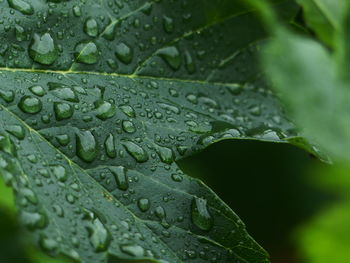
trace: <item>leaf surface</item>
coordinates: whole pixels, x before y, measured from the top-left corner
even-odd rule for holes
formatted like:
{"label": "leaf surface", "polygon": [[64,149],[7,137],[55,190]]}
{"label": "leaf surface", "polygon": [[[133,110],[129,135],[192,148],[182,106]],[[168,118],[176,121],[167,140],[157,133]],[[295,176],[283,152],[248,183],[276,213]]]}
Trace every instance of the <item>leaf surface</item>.
{"label": "leaf surface", "polygon": [[[39,245],[51,255],[64,254],[83,262],[120,262],[124,260],[141,260],[149,262],[268,262],[268,255],[247,233],[244,225],[237,215],[203,183],[184,174],[175,162],[192,154],[219,140],[236,138],[286,142],[298,135],[257,69],[255,60],[260,41],[267,35],[254,14],[237,1],[47,1],[8,0],[0,3],[0,11],[4,22],[0,26],[1,37],[0,76],[0,172],[7,182],[15,189],[21,220],[33,234]],[[278,6],[287,20],[295,13],[294,4],[283,3]]]}

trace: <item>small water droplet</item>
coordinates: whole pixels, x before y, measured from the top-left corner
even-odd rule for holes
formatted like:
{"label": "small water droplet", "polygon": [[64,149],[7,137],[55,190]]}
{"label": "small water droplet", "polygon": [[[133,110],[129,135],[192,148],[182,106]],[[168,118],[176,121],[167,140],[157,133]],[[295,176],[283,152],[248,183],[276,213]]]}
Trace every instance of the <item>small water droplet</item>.
{"label": "small water droplet", "polygon": [[61,103],[58,102],[54,103],[54,110],[55,116],[58,121],[71,118],[72,117],[74,112],[74,108],[71,105],[67,103]]}
{"label": "small water droplet", "polygon": [[149,199],[146,198],[142,198],[138,200],[138,206],[141,211],[144,212],[148,211],[150,207],[150,203]]}
{"label": "small water droplet", "polygon": [[179,69],[182,63],[182,60],[178,48],[174,46],[169,46],[171,47],[165,47],[157,51],[157,55],[159,55],[172,69],[177,70]]}
{"label": "small water droplet", "polygon": [[91,37],[96,37],[98,35],[99,31],[99,29],[97,21],[93,18],[88,18],[85,22],[84,28],[84,32]]}

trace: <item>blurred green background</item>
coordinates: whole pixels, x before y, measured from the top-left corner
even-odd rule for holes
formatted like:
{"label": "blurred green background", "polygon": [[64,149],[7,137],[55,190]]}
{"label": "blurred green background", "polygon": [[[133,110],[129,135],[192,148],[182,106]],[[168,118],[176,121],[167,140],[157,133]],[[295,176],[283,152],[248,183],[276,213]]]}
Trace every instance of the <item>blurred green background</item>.
{"label": "blurred green background", "polygon": [[[200,178],[214,190],[246,223],[249,233],[270,253],[273,263],[345,263],[350,262],[350,208],[350,178],[347,173],[349,169],[337,166],[331,167],[320,162],[300,149],[286,144],[277,144],[252,141],[228,140],[213,145],[203,152],[179,163],[182,169],[192,176]],[[11,191],[1,182],[0,187],[0,254],[2,263],[58,263],[69,262],[64,259],[53,259],[45,255],[33,246],[29,237],[16,221],[16,212]]]}

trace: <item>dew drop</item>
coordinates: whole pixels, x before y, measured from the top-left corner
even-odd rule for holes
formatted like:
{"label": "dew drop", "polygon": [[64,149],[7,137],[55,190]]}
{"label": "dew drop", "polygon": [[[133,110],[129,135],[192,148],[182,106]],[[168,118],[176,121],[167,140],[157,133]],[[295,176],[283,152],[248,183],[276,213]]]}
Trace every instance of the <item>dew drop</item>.
{"label": "dew drop", "polygon": [[96,140],[93,134],[89,131],[81,131],[76,134],[76,146],[77,156],[86,162],[91,162],[96,158],[97,152],[97,147]]}
{"label": "dew drop", "polygon": [[90,242],[94,248],[96,252],[106,251],[108,247],[111,240],[111,236],[110,233],[103,224],[98,218],[95,218],[92,223],[88,228],[90,240]]}
{"label": "dew drop", "polygon": [[29,47],[29,54],[30,56],[34,61],[44,65],[50,65],[54,63],[58,57],[58,50],[56,45],[52,37],[49,33],[46,33],[41,36],[37,34],[34,34],[32,41]]}
{"label": "dew drop", "polygon": [[33,114],[35,114],[41,111],[42,107],[42,103],[38,98],[30,96],[26,96],[22,97],[18,105],[21,110],[26,113]]}
{"label": "dew drop", "polygon": [[138,245],[121,245],[120,247],[121,251],[130,256],[137,257],[143,257],[145,255],[145,251],[144,248]]}
{"label": "dew drop", "polygon": [[70,104],[66,103],[61,103],[57,102],[55,103],[54,104],[54,110],[55,116],[58,121],[71,118],[74,112],[74,109]]}
{"label": "dew drop", "polygon": [[84,32],[91,37],[96,37],[98,35],[99,31],[98,25],[97,21],[93,18],[89,18],[85,21],[84,28]]}
{"label": "dew drop", "polygon": [[66,170],[66,168],[60,165],[56,166],[53,166],[51,169],[53,173],[57,179],[58,180],[61,182],[65,182],[67,180],[68,176]]}
{"label": "dew drop", "polygon": [[46,93],[42,86],[36,85],[33,86],[28,89],[35,95],[40,96],[40,97],[45,95]]}
{"label": "dew drop", "polygon": [[208,210],[207,206],[207,202],[206,200],[201,198],[195,197],[192,201],[191,211],[193,223],[200,229],[204,231],[208,231],[212,228],[213,224],[213,220]]}
{"label": "dew drop", "polygon": [[8,3],[10,7],[26,15],[30,15],[34,14],[34,10],[32,6],[32,5],[25,1],[21,0],[8,0]]}
{"label": "dew drop", "polygon": [[133,142],[129,141],[125,141],[127,142],[123,142],[123,145],[126,150],[136,161],[141,163],[144,162],[148,161],[149,158],[147,152],[141,147]]}
{"label": "dew drop", "polygon": [[157,51],[157,55],[159,55],[172,69],[177,70],[179,69],[182,63],[182,60],[178,48],[174,46],[169,46],[171,47],[165,47]]}
{"label": "dew drop", "polygon": [[150,208],[150,203],[149,199],[145,198],[140,198],[142,199],[139,199],[137,204],[138,204],[139,209],[143,212],[145,212],[149,210]]}
{"label": "dew drop", "polygon": [[82,42],[78,44],[77,44],[75,48],[75,57],[77,61],[86,64],[93,64],[97,63],[99,56],[99,51],[95,43],[93,42]]}
{"label": "dew drop", "polygon": [[115,103],[114,105],[113,103],[106,101],[98,101],[96,102],[95,103],[95,107],[96,117],[102,120],[105,120],[111,118],[115,115],[116,109]]}
{"label": "dew drop", "polygon": [[123,190],[123,191],[127,190],[129,186],[127,177],[126,172],[126,168],[121,166],[117,166],[119,167],[113,167],[109,168],[110,171],[114,177],[115,178],[118,189]]}
{"label": "dew drop", "polygon": [[117,157],[116,156],[115,141],[114,136],[110,133],[107,137],[104,144],[106,153],[108,157],[113,158]]}
{"label": "dew drop", "polygon": [[116,46],[116,53],[115,53],[118,59],[123,62],[123,63],[128,64],[132,61],[133,56],[133,52],[131,48],[127,44],[123,43],[121,43]]}
{"label": "dew drop", "polygon": [[17,138],[17,139],[22,140],[25,138],[25,130],[22,126],[18,125],[9,125],[6,127],[6,131],[8,132]]}

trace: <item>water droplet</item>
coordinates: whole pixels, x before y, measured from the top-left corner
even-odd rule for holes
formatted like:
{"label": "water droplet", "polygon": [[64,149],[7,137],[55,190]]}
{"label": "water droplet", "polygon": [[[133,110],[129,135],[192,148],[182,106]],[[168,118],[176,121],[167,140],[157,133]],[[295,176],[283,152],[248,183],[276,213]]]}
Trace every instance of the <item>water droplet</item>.
{"label": "water droplet", "polygon": [[157,51],[157,55],[164,59],[164,60],[172,69],[177,70],[179,69],[182,63],[182,60],[178,48],[174,46],[169,46],[171,47],[165,47]]}
{"label": "water droplet", "polygon": [[113,22],[112,23],[106,26],[102,35],[106,40],[113,41],[115,39],[115,35],[116,27],[117,23]]}
{"label": "water droplet", "polygon": [[91,37],[96,37],[98,35],[99,31],[99,29],[97,21],[93,18],[88,18],[85,22],[84,28],[84,32]]}
{"label": "water droplet", "polygon": [[6,131],[13,135],[14,136],[18,139],[23,140],[25,137],[25,130],[22,126],[18,125],[9,125],[6,127]]}
{"label": "water droplet", "polygon": [[12,91],[11,90],[9,91],[0,90],[0,96],[4,101],[8,103],[13,102],[15,97],[15,93]]}
{"label": "water droplet", "polygon": [[54,110],[56,119],[60,121],[61,120],[67,119],[71,118],[74,112],[74,108],[69,104],[67,103],[61,103],[55,102],[54,105]]}
{"label": "water droplet", "polygon": [[144,212],[148,211],[150,207],[150,203],[149,199],[146,198],[142,198],[138,200],[138,206],[141,211]]}
{"label": "water droplet", "polygon": [[123,121],[122,123],[122,127],[125,132],[130,133],[134,133],[136,130],[134,125],[133,122],[129,121]]}
{"label": "water droplet", "polygon": [[170,148],[159,146],[158,147],[157,145],[156,150],[162,162],[169,164],[171,164],[174,160],[173,152]]}
{"label": "water droplet", "polygon": [[110,233],[103,224],[98,218],[95,218],[92,223],[88,228],[90,239],[90,241],[96,252],[106,251],[108,247],[111,240],[111,236]]}
{"label": "water droplet", "polygon": [[136,115],[134,110],[131,106],[127,105],[124,105],[120,106],[120,108],[124,113],[125,114],[129,117],[130,117],[134,118]]}
{"label": "water droplet", "polygon": [[27,3],[26,1],[20,0],[8,0],[8,3],[11,8],[15,9],[20,12],[26,15],[30,15],[34,14],[34,10],[31,4]]}
{"label": "water droplet", "polygon": [[100,101],[95,102],[95,107],[96,117],[102,120],[105,120],[111,118],[115,115],[116,110],[116,106],[114,104],[107,101],[102,101],[98,100]]}
{"label": "water droplet", "polygon": [[111,158],[115,158],[116,156],[116,152],[115,145],[114,136],[110,133],[107,137],[104,144],[107,156]]}
{"label": "water droplet", "polygon": [[191,211],[193,223],[199,228],[204,231],[208,231],[212,228],[213,224],[213,220],[208,210],[207,206],[207,202],[206,200],[201,198],[195,197],[192,201]]}
{"label": "water droplet", "polygon": [[145,252],[144,248],[138,245],[121,245],[120,247],[121,251],[130,256],[137,257],[143,257],[145,256]]}
{"label": "water droplet", "polygon": [[130,47],[124,43],[121,43],[116,46],[116,53],[115,53],[118,59],[123,62],[123,63],[128,64],[132,61],[133,56],[133,52],[131,48],[132,47]]}
{"label": "water droplet", "polygon": [[68,176],[66,172],[66,168],[60,165],[56,166],[54,166],[51,168],[53,173],[57,179],[58,180],[61,182],[65,182],[67,180]]}
{"label": "water droplet", "polygon": [[170,33],[172,33],[174,30],[174,26],[173,19],[169,17],[164,15],[163,18],[163,25],[165,32]]}
{"label": "water droplet", "polygon": [[127,190],[129,186],[127,177],[126,172],[126,168],[121,166],[117,166],[119,167],[113,167],[109,168],[109,169],[114,177],[116,181],[118,189],[123,190],[123,191]]}
{"label": "water droplet", "polygon": [[49,33],[45,33],[45,34],[41,36],[37,34],[34,34],[32,41],[29,48],[29,54],[30,56],[34,61],[44,65],[50,65],[54,63],[58,57],[58,50],[56,45],[53,39]]}
{"label": "water droplet", "polygon": [[75,57],[77,61],[86,64],[93,64],[97,63],[99,56],[99,51],[95,43],[93,42],[82,42],[78,44],[77,44],[75,48]]}
{"label": "water droplet", "polygon": [[35,212],[31,212],[21,211],[20,216],[20,220],[28,229],[33,230],[37,229],[41,229],[45,228],[47,224],[47,220],[46,216],[42,213]]}
{"label": "water droplet", "polygon": [[43,236],[41,236],[39,243],[41,248],[45,251],[51,253],[52,253],[57,250],[58,246],[58,242],[53,239],[48,238]]}
{"label": "water droplet", "polygon": [[60,145],[65,146],[69,144],[70,140],[69,136],[66,134],[60,134],[62,135],[58,135],[57,134],[56,139]]}
{"label": "water droplet", "polygon": [[136,144],[130,141],[123,142],[123,144],[124,147],[131,156],[138,162],[144,162],[148,161],[148,155],[146,151],[143,148]]}
{"label": "water droplet", "polygon": [[46,93],[42,86],[36,85],[33,86],[28,89],[35,95],[40,96],[40,97],[45,95]]}
{"label": "water droplet", "polygon": [[77,154],[83,161],[87,162],[91,162],[96,158],[97,152],[97,146],[95,138],[93,134],[89,131],[80,131],[80,132],[76,134],[76,144]]}
{"label": "water droplet", "polygon": [[49,88],[52,92],[57,98],[71,102],[79,102],[79,99],[75,91],[70,87],[66,85],[58,83],[53,82],[49,82],[48,85]]}
{"label": "water droplet", "polygon": [[29,96],[26,96],[22,97],[18,105],[19,107],[23,112],[31,114],[35,114],[41,111],[42,107],[42,103],[38,98]]}
{"label": "water droplet", "polygon": [[185,53],[185,60],[186,68],[189,74],[192,74],[196,72],[196,66],[191,55],[187,50]]}

